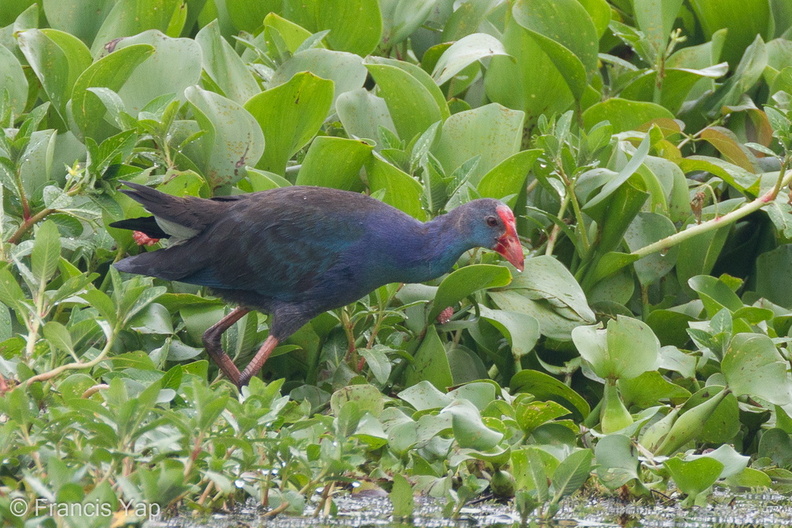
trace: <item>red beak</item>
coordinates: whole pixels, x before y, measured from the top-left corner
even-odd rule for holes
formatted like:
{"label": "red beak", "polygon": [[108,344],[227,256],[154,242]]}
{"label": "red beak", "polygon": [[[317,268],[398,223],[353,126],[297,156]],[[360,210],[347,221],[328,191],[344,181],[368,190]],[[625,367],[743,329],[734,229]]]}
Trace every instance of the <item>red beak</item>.
{"label": "red beak", "polygon": [[493,249],[502,255],[518,270],[522,272],[524,269],[524,257],[522,247],[516,232],[515,218],[511,210],[507,206],[497,208],[497,212],[503,221],[507,231],[498,239]]}

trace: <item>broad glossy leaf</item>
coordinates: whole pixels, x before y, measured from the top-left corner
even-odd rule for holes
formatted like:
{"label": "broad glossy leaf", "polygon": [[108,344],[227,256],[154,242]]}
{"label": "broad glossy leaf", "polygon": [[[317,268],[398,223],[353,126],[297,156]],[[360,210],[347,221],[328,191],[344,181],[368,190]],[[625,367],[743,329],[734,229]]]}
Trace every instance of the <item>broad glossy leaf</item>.
{"label": "broad glossy leaf", "polygon": [[282,9],[282,0],[232,0],[234,1],[224,3],[232,24],[236,29],[256,34],[267,16]]}
{"label": "broad glossy leaf", "polygon": [[778,405],[786,405],[792,402],[792,379],[786,369],[786,360],[781,356],[772,340],[765,335],[740,333],[734,336],[721,363],[723,373],[726,378],[728,386],[737,396],[748,395],[764,399]]}
{"label": "broad glossy leaf", "polygon": [[477,408],[467,400],[457,399],[440,412],[451,414],[454,438],[460,447],[484,451],[495,447],[505,436],[501,433],[493,430],[485,425]]}
{"label": "broad glossy leaf", "polygon": [[382,43],[387,46],[394,46],[407,38],[423,24],[430,15],[439,0],[380,0],[380,8],[383,22]]}
{"label": "broad glossy leaf", "polygon": [[313,32],[329,30],[326,40],[331,48],[340,51],[346,51],[363,56],[370,54],[379,44],[383,28],[379,4],[377,0],[303,0],[299,2],[285,2],[283,8],[284,16]]}
{"label": "broad glossy leaf", "polygon": [[48,22],[52,28],[66,32],[80,39],[88,45],[92,43],[105,18],[115,4],[115,0],[43,0],[41,3]]}
{"label": "broad glossy leaf", "polygon": [[650,102],[631,101],[621,98],[611,98],[596,104],[583,111],[583,120],[585,128],[590,129],[595,125],[604,121],[610,122],[615,133],[631,130],[636,130],[642,125],[654,120],[663,118],[674,119],[674,115],[664,107]]}
{"label": "broad glossy leaf", "polygon": [[[204,70],[211,79],[223,92],[222,94],[239,104],[243,104],[253,96],[261,92],[261,89],[247,66],[236,52],[220,33],[219,23],[215,20],[202,28],[195,37],[195,41],[201,46],[201,62]],[[244,2],[232,2],[226,5],[242,4]]]}
{"label": "broad glossy leaf", "polygon": [[283,175],[289,158],[307,143],[318,131],[325,119],[332,103],[333,89],[332,81],[319,78],[308,72],[296,74],[289,82],[256,95],[246,103],[245,107],[254,117],[263,131],[266,143],[264,154],[256,167]]}
{"label": "broad glossy leaf", "polygon": [[413,362],[408,366],[405,379],[405,387],[409,387],[425,380],[431,383],[437,388],[442,391],[453,385],[453,380],[445,349],[434,326],[430,325],[420,346],[415,354]]}
{"label": "broad glossy leaf", "polygon": [[657,86],[657,71],[649,70],[642,75],[634,79],[620,94],[622,98],[641,101],[658,102],[672,112],[678,113],[686,101],[693,99],[696,94],[691,92],[696,86],[701,84],[702,79],[716,79],[724,76],[728,71],[728,63],[724,62],[715,65],[697,69],[689,68],[666,68],[662,83],[659,101],[655,101]]}
{"label": "broad glossy leaf", "polygon": [[581,488],[590,475],[591,467],[594,454],[591,449],[581,449],[572,453],[561,462],[553,474],[552,483],[554,490],[554,501],[557,502]]}
{"label": "broad glossy leaf", "polygon": [[370,157],[366,166],[367,182],[372,193],[384,190],[385,194],[381,198],[384,202],[422,221],[426,220],[426,214],[421,205],[422,187],[413,177],[387,162],[376,153]]}
{"label": "broad glossy leaf", "polygon": [[[760,79],[767,64],[767,55],[765,43],[760,35],[755,35],[753,43],[746,48],[733,74],[702,103],[702,108],[708,117],[714,118],[722,114],[724,106],[730,106],[738,104],[745,93],[749,91]],[[725,43],[733,43],[734,39],[728,38]],[[724,49],[725,58],[729,59],[727,49]],[[757,0],[761,2],[767,0]]]}
{"label": "broad glossy leaf", "polygon": [[708,39],[720,28],[727,28],[729,33],[724,45],[723,56],[732,66],[736,65],[745,50],[758,35],[768,41],[771,37],[771,29],[770,2],[766,0],[692,0],[690,3]]}
{"label": "broad glossy leaf", "polygon": [[363,88],[362,88],[340,94],[336,100],[336,111],[346,131],[351,136],[373,140],[378,142],[380,127],[390,130],[396,130],[385,100],[369,92]]}
{"label": "broad glossy leaf", "polygon": [[439,121],[445,121],[450,115],[447,104],[441,91],[428,74],[419,67],[412,64],[391,59],[369,57],[364,63],[378,85],[378,93],[386,102],[397,132],[402,140],[409,141],[423,133],[433,124]]}
{"label": "broad glossy leaf", "polygon": [[719,177],[740,191],[748,194],[752,196],[757,196],[760,190],[761,176],[729,162],[721,159],[708,156],[689,156],[679,161],[680,168],[687,173],[701,170],[709,172]]}
{"label": "broad glossy leaf", "polygon": [[708,313],[709,317],[714,317],[718,312],[724,308],[734,312],[743,308],[743,304],[741,300],[726,283],[712,276],[706,275],[700,275],[691,278],[687,283],[691,288],[698,293],[703,302],[704,306]]}
{"label": "broad glossy leaf", "polygon": [[112,46],[111,40],[119,38],[136,35],[147,30],[156,29],[170,36],[179,36],[184,22],[184,8],[181,0],[119,0],[114,5],[103,22],[97,33],[91,48],[92,55],[97,56],[105,46]]}
{"label": "broad glossy leaf", "polygon": [[321,78],[332,80],[334,84],[334,106],[338,97],[342,94],[356,90],[362,89],[367,75],[367,70],[359,56],[351,53],[335,51],[324,49],[307,49],[297,53],[283,63],[275,72],[270,81],[270,87],[284,83],[300,72],[308,71]]}
{"label": "broad glossy leaf", "polygon": [[630,438],[621,434],[611,434],[600,439],[595,448],[595,454],[597,462],[597,474],[601,482],[610,489],[615,489],[626,484],[631,480],[639,478],[638,470],[639,466],[638,455]]}
{"label": "broad glossy leaf", "polygon": [[480,196],[504,200],[511,196],[515,198],[508,203],[512,205],[516,200],[516,196],[521,192],[529,173],[542,151],[538,149],[531,149],[518,152],[502,161],[481,177],[477,189]]}
{"label": "broad glossy leaf", "polygon": [[233,101],[213,92],[205,91],[195,85],[185,90],[185,96],[193,106],[195,116],[205,134],[197,140],[201,146],[204,154],[203,167],[204,176],[212,188],[236,182],[244,176],[244,166],[256,164],[264,151],[264,139],[261,129],[255,119],[241,106]]}
{"label": "broad glossy leaf", "polygon": [[482,306],[480,308],[481,317],[485,319],[495,326],[506,338],[511,346],[513,355],[516,359],[527,355],[534,347],[540,336],[539,323],[534,317],[524,313],[512,312],[501,310],[495,310]]}
{"label": "broad glossy leaf", "polygon": [[455,304],[474,292],[482,289],[502,287],[508,285],[511,281],[511,274],[508,269],[502,266],[482,264],[477,264],[461,268],[448,275],[440,284],[428,317],[431,322],[446,308]]}
{"label": "broad glossy leaf", "polygon": [[524,120],[524,113],[506,108],[495,102],[475,109],[458,113],[447,118],[443,124],[439,139],[431,149],[445,170],[446,174],[450,174],[464,163],[479,155],[479,161],[468,180],[472,185],[477,186],[483,176],[503,161],[519,152],[522,139]]}
{"label": "broad glossy leaf", "polygon": [[666,51],[668,42],[673,26],[684,0],[635,0],[633,4],[637,26],[646,36],[656,57],[662,56]]}
{"label": "broad glossy leaf", "polygon": [[649,370],[635,378],[619,380],[618,387],[624,403],[628,407],[636,406],[641,409],[645,409],[657,404],[661,400],[669,400],[673,403],[678,404],[684,402],[691,395],[689,391],[679,385],[670,382],[656,370]]}
{"label": "broad glossy leaf", "polygon": [[124,101],[128,112],[134,116],[153,99],[164,94],[174,94],[177,99],[185,101],[183,93],[188,87],[196,84],[200,81],[202,55],[200,46],[195,40],[184,38],[171,38],[157,30],[151,30],[120,40],[116,46],[117,50],[140,44],[147,44],[154,47],[155,53],[139,66],[135,70],[127,81],[117,92]]}
{"label": "broad glossy leaf", "polygon": [[572,93],[579,102],[582,98],[587,85],[586,78],[595,71],[597,60],[597,33],[590,16],[577,0],[523,0],[516,2],[513,11],[514,19],[529,32],[531,36],[557,68]]}
{"label": "broad glossy leaf", "polygon": [[516,373],[510,381],[509,385],[514,393],[526,393],[534,395],[540,401],[552,400],[561,404],[571,412],[577,413],[580,418],[586,418],[590,412],[590,405],[576,392],[562,382],[546,373],[527,369]]}
{"label": "broad glossy leaf", "polygon": [[388,497],[393,506],[392,513],[395,518],[408,518],[412,516],[415,505],[414,493],[411,485],[407,479],[400,473],[396,473],[393,477],[393,485],[390,493]]}
{"label": "broad glossy leaf", "polygon": [[442,408],[448,405],[452,402],[453,398],[437,389],[433,384],[428,381],[424,380],[403,390],[397,394],[399,398],[413,406],[417,411]]}
{"label": "broad glossy leaf", "polygon": [[[640,212],[635,218],[625,233],[624,238],[631,252],[651,244],[676,233],[676,229],[670,219],[666,216],[654,213],[648,213]],[[653,253],[635,262],[634,267],[639,281],[645,286],[654,283],[671,271],[676,263],[678,248],[676,246],[664,252]]]}
{"label": "broad glossy leaf", "polygon": [[105,107],[97,96],[89,92],[87,88],[96,87],[106,87],[117,92],[129,78],[133,71],[156,50],[153,46],[145,44],[138,44],[118,50],[96,61],[83,72],[76,81],[74,86],[71,104],[71,111],[77,128],[72,130],[78,138],[90,137],[99,142],[111,135],[111,127],[104,123]]}
{"label": "broad glossy leaf", "polygon": [[4,46],[0,45],[0,85],[3,87],[0,91],[0,96],[2,96],[1,92],[8,91],[11,108],[15,115],[21,115],[26,105],[28,89],[28,83],[21,65],[12,52]]}
{"label": "broad glossy leaf", "polygon": [[358,191],[364,187],[360,177],[360,170],[370,158],[373,147],[363,141],[338,137],[322,136],[316,138],[310,146],[302,164],[295,183],[299,185],[311,185]]}
{"label": "broad glossy leaf", "polygon": [[719,477],[724,467],[722,463],[712,458],[700,458],[688,461],[684,461],[679,458],[672,458],[666,461],[664,465],[668,470],[675,483],[683,493],[691,496],[695,496],[712,486]]}
{"label": "broad glossy leaf", "polygon": [[660,344],[653,332],[644,322],[629,317],[617,316],[617,319],[609,322],[606,331],[589,326],[579,326],[572,331],[572,338],[582,357],[589,362],[597,376],[607,379],[630,379],[656,367]]}
{"label": "broad glossy leaf", "polygon": [[433,78],[439,86],[451,79],[468,66],[484,58],[496,55],[508,55],[500,41],[492,36],[484,33],[475,33],[464,37],[454,43],[444,52],[435,65],[432,74]]}
{"label": "broad glossy leaf", "polygon": [[79,39],[67,33],[52,29],[31,29],[18,35],[19,47],[38,78],[48,97],[62,118],[66,121],[66,103],[71,97],[73,88],[78,77],[92,62],[90,51]]}

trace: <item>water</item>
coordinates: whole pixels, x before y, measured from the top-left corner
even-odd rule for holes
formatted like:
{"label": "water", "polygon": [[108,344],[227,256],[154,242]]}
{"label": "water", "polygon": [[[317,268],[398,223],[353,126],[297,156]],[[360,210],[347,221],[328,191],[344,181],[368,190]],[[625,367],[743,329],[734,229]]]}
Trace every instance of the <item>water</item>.
{"label": "water", "polygon": [[[712,495],[710,503],[704,507],[681,509],[676,497],[667,498],[660,496],[655,504],[626,503],[614,498],[593,498],[577,497],[566,501],[550,525],[554,527],[575,526],[586,527],[645,528],[735,528],[792,526],[792,498],[774,493],[746,493],[737,495],[719,492]],[[428,499],[416,499],[416,513],[410,522],[396,522],[390,516],[390,503],[386,497],[365,497],[347,495],[336,498],[339,514],[333,517],[319,518],[311,516],[317,504],[308,506],[305,517],[281,516],[271,519],[262,517],[264,511],[253,507],[243,508],[231,514],[216,514],[197,519],[189,513],[172,519],[148,521],[144,528],[304,528],[308,527],[339,528],[518,528],[520,517],[511,505],[492,502],[476,504],[463,508],[458,519],[443,518],[441,502]]]}

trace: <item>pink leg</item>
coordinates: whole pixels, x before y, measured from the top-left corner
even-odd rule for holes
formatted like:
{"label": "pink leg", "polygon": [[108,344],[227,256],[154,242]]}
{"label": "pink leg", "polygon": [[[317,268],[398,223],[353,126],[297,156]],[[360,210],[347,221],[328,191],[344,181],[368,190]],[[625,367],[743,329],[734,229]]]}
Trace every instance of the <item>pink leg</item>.
{"label": "pink leg", "polygon": [[207,352],[227,378],[232,381],[235,385],[239,385],[240,373],[238,369],[231,359],[223,350],[221,344],[221,336],[227,329],[248,313],[250,309],[242,307],[237,307],[205,332],[202,339]]}
{"label": "pink leg", "polygon": [[239,377],[238,386],[241,387],[248,384],[251,378],[259,372],[279,342],[280,341],[270,334],[267,338],[255,356],[243,371]]}

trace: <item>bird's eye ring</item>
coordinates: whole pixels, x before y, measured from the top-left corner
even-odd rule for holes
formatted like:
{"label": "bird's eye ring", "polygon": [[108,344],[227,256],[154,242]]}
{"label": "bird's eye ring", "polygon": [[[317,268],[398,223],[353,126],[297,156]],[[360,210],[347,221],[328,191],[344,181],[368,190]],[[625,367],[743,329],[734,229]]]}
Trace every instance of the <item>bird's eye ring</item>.
{"label": "bird's eye ring", "polygon": [[492,216],[488,216],[486,219],[486,222],[489,227],[494,227],[498,226],[499,223],[496,217]]}

